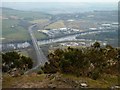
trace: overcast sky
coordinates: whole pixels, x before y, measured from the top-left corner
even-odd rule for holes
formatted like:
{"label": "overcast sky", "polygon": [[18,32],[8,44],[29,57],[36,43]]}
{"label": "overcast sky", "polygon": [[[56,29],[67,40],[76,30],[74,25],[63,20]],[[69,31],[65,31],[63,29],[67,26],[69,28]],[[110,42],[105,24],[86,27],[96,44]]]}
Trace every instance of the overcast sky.
{"label": "overcast sky", "polygon": [[120,0],[2,0],[2,2],[119,2]]}

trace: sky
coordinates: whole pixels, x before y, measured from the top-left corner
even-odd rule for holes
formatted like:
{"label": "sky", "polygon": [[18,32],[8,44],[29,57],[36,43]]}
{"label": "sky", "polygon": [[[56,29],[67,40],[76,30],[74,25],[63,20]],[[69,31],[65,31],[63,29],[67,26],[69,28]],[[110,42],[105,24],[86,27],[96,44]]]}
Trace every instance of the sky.
{"label": "sky", "polygon": [[[79,11],[83,11],[87,10],[85,11],[102,10],[117,10],[118,6],[118,1],[120,0],[2,0],[2,2],[3,2],[1,6],[4,7],[15,9],[20,10],[29,10],[33,11],[31,10],[46,11],[44,10],[48,11],[53,10],[53,11],[55,10],[59,10],[74,11],[78,12]],[[52,3],[49,3],[50,2]],[[60,2],[62,3],[59,3]]]}
{"label": "sky", "polygon": [[119,2],[120,0],[2,0],[2,2]]}

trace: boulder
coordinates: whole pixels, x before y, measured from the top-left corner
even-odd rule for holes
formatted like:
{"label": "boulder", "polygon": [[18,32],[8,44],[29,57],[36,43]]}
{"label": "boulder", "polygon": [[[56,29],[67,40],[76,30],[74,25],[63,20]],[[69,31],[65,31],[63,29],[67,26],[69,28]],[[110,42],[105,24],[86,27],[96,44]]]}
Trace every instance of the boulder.
{"label": "boulder", "polygon": [[80,86],[83,87],[88,87],[88,85],[87,84],[83,82],[84,83],[80,83]]}
{"label": "boulder", "polygon": [[48,88],[55,88],[58,87],[54,84],[50,84],[49,83]]}

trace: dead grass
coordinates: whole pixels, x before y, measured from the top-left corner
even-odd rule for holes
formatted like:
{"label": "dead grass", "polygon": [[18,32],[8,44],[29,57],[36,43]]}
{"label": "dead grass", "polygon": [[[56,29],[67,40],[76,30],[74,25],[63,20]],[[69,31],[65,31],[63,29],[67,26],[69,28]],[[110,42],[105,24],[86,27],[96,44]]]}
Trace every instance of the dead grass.
{"label": "dead grass", "polygon": [[53,79],[48,78],[48,76],[46,79],[46,74],[36,74],[24,75],[17,77],[12,77],[7,74],[3,74],[3,88],[9,88],[13,87],[17,88],[15,87],[20,88],[31,88],[35,87],[40,88],[44,88],[48,86],[48,85],[52,83],[54,85],[56,85],[56,87],[61,88],[65,87],[67,88],[72,87],[70,83],[66,82],[68,83],[66,83],[61,80],[67,80],[65,79],[69,80],[68,79],[72,81],[75,81],[86,82],[90,88],[107,88],[112,86],[117,85],[117,78],[118,80],[117,76],[110,75],[106,74],[102,75],[102,77],[97,80],[94,80],[90,78],[84,77],[76,77],[72,75],[64,74],[62,74],[62,79],[60,80],[59,81],[53,78]]}
{"label": "dead grass", "polygon": [[118,77],[116,76],[111,75],[107,74],[102,75],[102,77],[97,80],[94,80],[90,78],[86,77],[76,77],[72,75],[70,75],[64,74],[63,77],[68,78],[75,80],[78,80],[79,82],[79,80],[84,82],[88,82],[86,83],[90,86],[88,87],[95,88],[107,88],[118,84]]}

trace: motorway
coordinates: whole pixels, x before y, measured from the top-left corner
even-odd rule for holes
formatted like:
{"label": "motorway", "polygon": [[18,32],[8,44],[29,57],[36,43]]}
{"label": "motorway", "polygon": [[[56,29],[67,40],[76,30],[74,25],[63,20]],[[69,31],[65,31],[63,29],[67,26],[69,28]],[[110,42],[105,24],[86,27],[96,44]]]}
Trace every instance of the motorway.
{"label": "motorway", "polygon": [[[43,66],[45,63],[46,62],[48,61],[46,57],[39,46],[38,47],[37,39],[36,39],[32,30],[32,28],[36,26],[35,24],[31,26],[28,28],[28,29],[32,42],[36,53],[37,59],[37,65],[31,69],[26,72],[25,73],[25,74],[29,73],[38,69],[38,67]],[[34,52],[33,51],[33,53],[34,53]]]}

